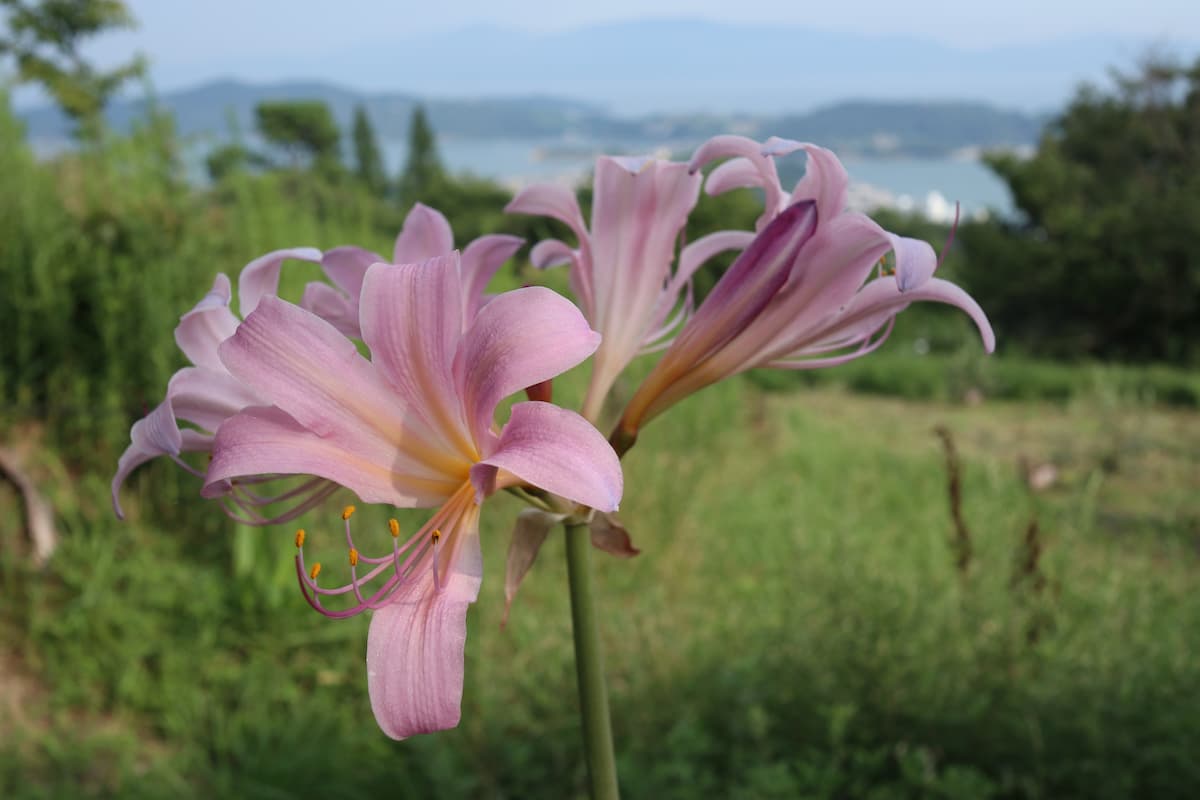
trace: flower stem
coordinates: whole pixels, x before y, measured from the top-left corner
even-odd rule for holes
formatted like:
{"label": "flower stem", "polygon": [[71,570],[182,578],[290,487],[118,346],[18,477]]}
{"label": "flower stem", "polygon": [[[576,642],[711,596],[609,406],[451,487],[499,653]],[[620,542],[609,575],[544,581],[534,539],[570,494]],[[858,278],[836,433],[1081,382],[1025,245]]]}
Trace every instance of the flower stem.
{"label": "flower stem", "polygon": [[584,742],[592,800],[616,800],[619,796],[609,708],[597,619],[592,589],[590,532],[587,524],[566,524],[566,547],[578,683],[583,724]]}

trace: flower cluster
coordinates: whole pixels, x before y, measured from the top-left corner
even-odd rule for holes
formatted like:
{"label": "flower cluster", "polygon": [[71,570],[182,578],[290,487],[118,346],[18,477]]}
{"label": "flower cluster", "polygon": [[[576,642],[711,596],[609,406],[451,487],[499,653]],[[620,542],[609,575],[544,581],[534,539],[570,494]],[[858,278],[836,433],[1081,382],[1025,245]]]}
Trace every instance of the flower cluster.
{"label": "flower cluster", "polygon": [[[567,224],[577,242],[542,241],[529,254],[535,266],[569,265],[570,286],[579,307],[544,287],[529,287],[488,297],[487,282],[524,243],[511,236],[485,235],[457,252],[446,218],[421,204],[409,213],[390,259],[357,247],[280,249],[246,265],[237,281],[240,318],[231,309],[232,282],[219,274],[210,292],[180,320],[175,340],[191,364],[171,377],[163,403],[136,424],[113,481],[113,507],[122,515],[117,492],[135,466],[164,455],[203,480],[202,494],[252,525],[286,522],[321,504],[343,486],[365,503],[436,509],[423,527],[402,543],[398,524],[391,522],[392,551],[376,556],[360,554],[351,532],[352,505],[343,511],[351,581],[339,587],[320,583],[320,564],[305,564],[303,530],[296,532],[298,578],[306,601],[331,618],[372,611],[367,654],[369,696],[379,725],[394,738],[451,727],[460,717],[467,607],[477,596],[483,570],[478,538],[480,504],[498,489],[512,489],[538,506],[520,514],[509,552],[506,581],[508,603],[553,525],[564,520],[589,521],[594,545],[622,556],[636,553],[615,512],[623,491],[619,457],[633,445],[642,426],[694,391],[754,367],[809,369],[837,365],[875,350],[888,337],[895,316],[912,302],[926,300],[956,305],[974,319],[989,352],[995,342],[984,313],[963,290],[933,275],[941,261],[927,243],[890,234],[864,215],[846,211],[847,174],[833,153],[811,144],[722,135],[702,145],[687,164],[650,159],[602,158],[597,163],[590,227],[569,189],[539,185],[518,193],[506,210],[553,217]],[[753,231],[720,231],[678,246],[703,187],[710,195],[745,186],[762,190],[765,208]],[[635,356],[664,350],[606,438],[598,429],[611,388]],[[581,415],[549,403],[548,381],[592,356],[592,373]],[[289,259],[320,263],[328,280],[308,284],[298,306],[277,297],[281,265]],[[714,254],[736,250],[737,258],[697,308],[690,279]],[[802,149],[807,155],[806,174],[789,194],[781,186],[773,159]],[[493,422],[499,401],[523,389],[538,399],[515,404],[503,428]],[[204,471],[184,460],[187,451],[210,454]],[[346,608],[325,605],[334,596],[354,603]],[[704,178],[700,168],[724,160]]]}

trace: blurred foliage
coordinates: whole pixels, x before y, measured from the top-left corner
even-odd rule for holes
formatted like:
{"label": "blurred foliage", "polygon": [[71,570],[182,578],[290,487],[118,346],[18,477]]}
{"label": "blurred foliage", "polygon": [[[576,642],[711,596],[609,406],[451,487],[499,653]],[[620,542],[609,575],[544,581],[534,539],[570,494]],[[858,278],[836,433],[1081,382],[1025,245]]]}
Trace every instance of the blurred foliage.
{"label": "blurred foliage", "polygon": [[387,187],[387,182],[382,155],[375,132],[365,107],[359,104],[355,109],[353,123],[352,135],[354,154],[354,165],[355,173],[368,189],[378,195],[385,194]]}
{"label": "blurred foliage", "polygon": [[1114,90],[1085,87],[1048,128],[1035,155],[1027,161],[1012,155],[992,155],[988,163],[1009,185],[1021,217],[1016,223],[969,223],[960,230],[967,256],[962,278],[995,323],[999,342],[1049,356],[1163,360],[1191,364],[1200,361],[1200,177],[1200,58],[1189,68],[1151,58],[1135,74],[1117,75]]}
{"label": "blurred foliage", "polygon": [[[628,798],[901,798],[1192,797],[1199,782],[1195,579],[1198,526],[1195,413],[1154,409],[1153,404],[1200,406],[1196,375],[1168,366],[1063,365],[1012,355],[985,360],[963,316],[933,306],[905,311],[886,350],[837,370],[803,373],[764,372],[709,388],[654,424],[626,462],[629,491],[622,512],[644,556],[625,562],[598,559],[622,785]],[[241,149],[211,161],[212,185],[188,184],[171,120],[152,114],[127,137],[101,132],[93,146],[37,162],[5,103],[0,106],[0,422],[7,445],[27,447],[31,471],[55,507],[63,545],[46,571],[28,565],[18,524],[0,527],[0,698],[17,713],[0,713],[0,797],[345,797],[402,792],[417,797],[572,797],[583,791],[561,544],[551,540],[501,632],[502,564],[516,501],[492,500],[482,531],[488,580],[471,612],[463,722],[455,731],[393,744],[372,723],[362,674],[367,619],[336,623],[309,613],[293,587],[290,536],[234,525],[197,497],[195,480],[164,460],[139,469],[125,489],[130,522],[117,523],[110,514],[108,480],[131,423],[157,402],[182,358],[170,336],[179,315],[204,295],[214,277],[280,246],[358,244],[386,254],[409,206],[418,199],[446,213],[460,247],[487,231],[571,239],[560,222],[501,212],[511,193],[490,181],[444,173],[429,126],[410,143],[420,167],[397,199],[342,168],[334,134],[306,132],[305,156],[282,168]],[[930,416],[956,430],[962,454],[964,511],[974,537],[970,570],[954,568],[945,503],[945,478]],[[703,198],[683,238],[752,224],[762,202],[752,191]],[[1017,464],[1022,459],[1057,464],[1062,477],[1046,494],[1031,494]],[[879,214],[884,227],[943,243],[948,230],[914,218]],[[977,276],[978,241],[950,252],[943,269],[954,280]],[[294,300],[319,268],[288,263],[280,294]],[[990,227],[1007,248],[1031,248],[1033,229]],[[563,277],[533,272],[519,257],[498,286]],[[383,530],[384,508],[362,508],[363,538]],[[300,522],[316,533],[337,531],[327,508]],[[579,373],[556,382],[557,398],[581,393]],[[16,498],[0,485],[0,517],[17,518]],[[841,388],[927,401],[927,405],[842,394]],[[769,392],[781,386],[822,384],[803,398]],[[713,284],[727,258],[697,276],[698,294]],[[1031,557],[1039,580],[1015,580]],[[1047,537],[1030,546],[1031,519]],[[961,404],[984,396],[1022,402]],[[422,516],[402,512],[407,530]],[[1025,262],[1004,262],[1009,278]]]}
{"label": "blurred foliage", "polygon": [[304,165],[329,171],[340,165],[340,148],[341,134],[328,105],[320,101],[298,100],[262,102],[256,108],[257,129],[267,143],[289,154],[291,166],[296,167]]}
{"label": "blurred foliage", "polygon": [[437,152],[436,137],[422,106],[417,105],[413,110],[408,129],[408,146],[403,170],[398,179],[397,191],[402,204],[409,205],[438,194],[444,187],[447,181],[446,171]]}
{"label": "blurred foliage", "polygon": [[134,20],[125,3],[120,0],[0,0],[5,23],[0,33],[0,56],[11,56],[15,62],[17,82],[38,83],[75,123],[77,135],[88,140],[99,135],[105,105],[123,84],[144,74],[146,62],[140,57],[135,57],[123,64],[108,70],[100,70],[82,57],[81,48],[85,41],[113,29],[134,27]]}

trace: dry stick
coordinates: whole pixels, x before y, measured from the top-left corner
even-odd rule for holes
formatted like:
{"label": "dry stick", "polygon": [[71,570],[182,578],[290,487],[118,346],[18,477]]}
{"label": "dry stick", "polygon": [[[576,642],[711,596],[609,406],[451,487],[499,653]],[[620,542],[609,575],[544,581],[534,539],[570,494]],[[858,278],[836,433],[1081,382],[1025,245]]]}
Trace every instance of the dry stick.
{"label": "dry stick", "polygon": [[962,513],[961,469],[957,453],[951,433],[945,426],[938,426],[933,431],[942,439],[948,476],[948,490],[950,510],[956,533],[954,548],[956,552],[956,566],[961,575],[965,575],[969,567],[972,554],[971,537]]}
{"label": "dry stick", "polygon": [[31,480],[21,467],[15,454],[5,449],[0,449],[0,475],[7,479],[22,496],[27,522],[27,530],[33,546],[33,560],[36,566],[43,566],[57,548],[58,538],[55,528],[53,511],[48,502],[43,499]]}

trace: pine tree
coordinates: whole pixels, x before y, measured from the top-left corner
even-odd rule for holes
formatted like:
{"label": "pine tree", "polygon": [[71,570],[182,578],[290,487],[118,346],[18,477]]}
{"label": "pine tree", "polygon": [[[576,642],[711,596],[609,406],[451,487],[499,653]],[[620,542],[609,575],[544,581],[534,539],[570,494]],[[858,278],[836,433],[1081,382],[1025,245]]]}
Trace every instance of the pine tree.
{"label": "pine tree", "polygon": [[381,153],[374,130],[366,110],[361,104],[355,108],[352,132],[357,176],[374,194],[381,195],[386,191],[386,177]]}
{"label": "pine tree", "polygon": [[419,105],[414,108],[408,132],[408,150],[406,163],[399,180],[398,191],[402,204],[407,205],[417,202],[431,202],[433,195],[444,186],[446,177],[444,168],[437,153],[436,144],[436,137],[427,119],[423,108]]}

